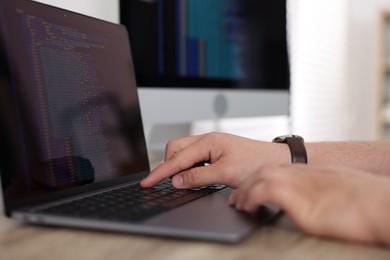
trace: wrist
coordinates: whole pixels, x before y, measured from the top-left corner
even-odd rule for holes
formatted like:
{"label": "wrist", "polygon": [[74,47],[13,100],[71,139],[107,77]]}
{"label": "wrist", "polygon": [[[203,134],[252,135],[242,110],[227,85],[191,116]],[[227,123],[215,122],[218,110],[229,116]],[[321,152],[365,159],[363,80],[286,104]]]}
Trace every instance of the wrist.
{"label": "wrist", "polygon": [[295,135],[282,135],[284,136],[279,136],[274,138],[272,141],[273,143],[286,144],[290,150],[291,160],[292,163],[300,163],[307,164],[307,154],[304,142],[304,140],[301,136]]}
{"label": "wrist", "polygon": [[288,145],[281,143],[272,143],[273,148],[275,149],[271,149],[276,151],[273,153],[274,157],[271,161],[272,161],[279,165],[282,164],[291,164],[291,153],[289,148]]}
{"label": "wrist", "polygon": [[350,158],[346,157],[351,153],[346,153],[342,142],[310,142],[305,144],[306,150],[307,151],[308,159],[311,165],[323,165],[344,166],[349,166]]}

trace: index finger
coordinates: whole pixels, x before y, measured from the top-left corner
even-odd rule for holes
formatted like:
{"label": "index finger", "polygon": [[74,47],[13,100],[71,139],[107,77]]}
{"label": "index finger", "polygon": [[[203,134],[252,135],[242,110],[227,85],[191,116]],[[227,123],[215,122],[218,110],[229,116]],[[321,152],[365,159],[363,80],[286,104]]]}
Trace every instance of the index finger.
{"label": "index finger", "polygon": [[201,139],[192,143],[181,150],[175,153],[151,172],[148,177],[147,177],[141,182],[141,186],[145,187],[145,188],[154,186],[154,185],[167,178],[177,174],[188,169],[192,167],[197,163],[210,160],[210,156],[209,149],[206,143],[201,141]]}
{"label": "index finger", "polygon": [[194,136],[190,136],[172,140],[167,143],[165,153],[165,161],[169,160],[175,154],[179,152],[185,148],[196,142],[200,140],[205,136],[203,135],[198,135]]}

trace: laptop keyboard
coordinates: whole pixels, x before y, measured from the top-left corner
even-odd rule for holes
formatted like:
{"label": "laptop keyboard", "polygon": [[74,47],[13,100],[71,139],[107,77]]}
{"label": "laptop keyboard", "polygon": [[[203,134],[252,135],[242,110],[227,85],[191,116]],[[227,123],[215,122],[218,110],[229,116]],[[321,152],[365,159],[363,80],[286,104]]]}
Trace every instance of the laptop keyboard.
{"label": "laptop keyboard", "polygon": [[141,188],[139,184],[132,185],[118,188],[68,202],[43,209],[39,213],[48,213],[61,216],[68,216],[123,221],[141,221],[204,196],[223,189],[225,186],[219,185],[209,186],[198,189],[182,190],[176,189],[171,185],[171,181],[167,180],[158,184],[152,188],[147,189]]}

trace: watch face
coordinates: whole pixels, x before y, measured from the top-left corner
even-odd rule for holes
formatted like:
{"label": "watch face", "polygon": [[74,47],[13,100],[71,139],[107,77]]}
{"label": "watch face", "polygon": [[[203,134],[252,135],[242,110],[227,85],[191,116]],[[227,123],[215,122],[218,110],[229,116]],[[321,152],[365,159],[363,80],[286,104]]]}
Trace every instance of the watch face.
{"label": "watch face", "polygon": [[288,137],[289,138],[297,138],[302,139],[302,141],[304,140],[301,136],[297,135],[293,135],[289,134],[291,135],[286,135],[275,137],[272,141],[272,142],[279,143],[285,143]]}

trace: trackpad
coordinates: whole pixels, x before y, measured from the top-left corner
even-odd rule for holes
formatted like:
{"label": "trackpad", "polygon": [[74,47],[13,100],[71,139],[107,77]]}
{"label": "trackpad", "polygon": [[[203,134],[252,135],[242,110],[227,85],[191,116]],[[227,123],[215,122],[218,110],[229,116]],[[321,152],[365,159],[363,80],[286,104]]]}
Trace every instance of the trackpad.
{"label": "trackpad", "polygon": [[187,204],[178,208],[153,218],[144,223],[147,224],[181,229],[214,232],[219,232],[226,233],[237,232],[241,233],[250,230],[259,225],[260,222],[254,218],[247,215],[236,210],[228,204],[228,198],[232,191],[231,189],[225,187],[225,189]]}

